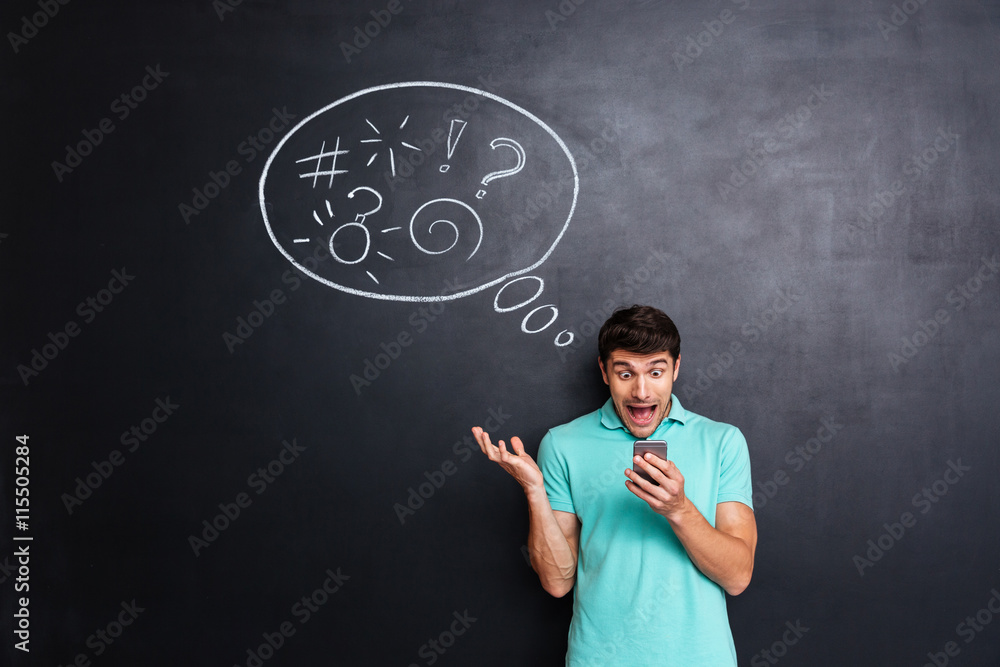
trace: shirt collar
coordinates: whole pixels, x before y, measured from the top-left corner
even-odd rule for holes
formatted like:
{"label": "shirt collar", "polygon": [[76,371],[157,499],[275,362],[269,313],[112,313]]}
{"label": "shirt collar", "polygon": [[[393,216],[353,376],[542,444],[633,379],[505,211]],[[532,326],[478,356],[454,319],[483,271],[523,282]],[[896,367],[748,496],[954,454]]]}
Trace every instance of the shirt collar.
{"label": "shirt collar", "polygon": [[[610,397],[600,409],[601,422],[603,426],[611,430],[618,429],[627,430],[615,410],[614,403]],[[672,394],[671,399],[671,407],[667,417],[657,428],[657,433],[661,429],[669,425],[669,422],[676,422],[683,424],[687,421],[689,414],[681,404],[676,395]]]}

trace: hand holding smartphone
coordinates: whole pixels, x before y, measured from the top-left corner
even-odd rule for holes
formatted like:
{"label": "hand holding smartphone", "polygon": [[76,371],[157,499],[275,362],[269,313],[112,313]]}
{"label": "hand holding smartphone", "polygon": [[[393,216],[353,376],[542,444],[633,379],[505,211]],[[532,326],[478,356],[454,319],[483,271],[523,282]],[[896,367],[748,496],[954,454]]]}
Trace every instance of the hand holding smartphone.
{"label": "hand holding smartphone", "polygon": [[[633,457],[636,456],[644,457],[647,452],[651,453],[663,460],[667,460],[667,442],[662,440],[636,440],[633,446]],[[659,484],[652,479],[642,468],[633,463],[633,470],[642,478],[658,486]]]}

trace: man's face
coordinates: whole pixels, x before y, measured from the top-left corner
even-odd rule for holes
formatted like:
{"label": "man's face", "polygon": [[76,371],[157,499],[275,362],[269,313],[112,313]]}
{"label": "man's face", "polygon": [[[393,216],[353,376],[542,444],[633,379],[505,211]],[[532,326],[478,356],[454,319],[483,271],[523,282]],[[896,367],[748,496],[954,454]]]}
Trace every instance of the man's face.
{"label": "man's face", "polygon": [[611,353],[606,365],[599,359],[603,379],[609,386],[612,400],[616,411],[625,426],[636,438],[645,439],[653,433],[667,415],[669,409],[673,384],[678,376],[680,357],[675,361],[667,351],[648,354],[637,354],[618,349]]}

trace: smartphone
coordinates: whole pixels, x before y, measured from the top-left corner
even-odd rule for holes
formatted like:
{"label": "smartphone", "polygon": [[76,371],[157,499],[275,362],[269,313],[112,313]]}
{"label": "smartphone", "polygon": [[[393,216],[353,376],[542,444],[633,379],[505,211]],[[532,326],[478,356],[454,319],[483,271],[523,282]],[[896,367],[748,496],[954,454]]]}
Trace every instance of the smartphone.
{"label": "smartphone", "polygon": [[[662,440],[638,440],[634,442],[633,451],[633,456],[643,456],[648,452],[664,460],[667,460],[667,442]],[[656,485],[659,485],[641,468],[633,464],[633,470],[642,478]]]}

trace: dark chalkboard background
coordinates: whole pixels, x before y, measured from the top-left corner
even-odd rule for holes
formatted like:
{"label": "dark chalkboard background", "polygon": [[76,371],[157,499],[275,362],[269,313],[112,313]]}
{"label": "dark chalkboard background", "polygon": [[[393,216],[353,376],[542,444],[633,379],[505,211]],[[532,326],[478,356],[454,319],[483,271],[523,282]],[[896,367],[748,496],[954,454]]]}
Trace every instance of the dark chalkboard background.
{"label": "dark chalkboard background", "polygon": [[[471,448],[470,427],[490,419],[497,435],[521,434],[533,453],[546,429],[597,407],[606,395],[595,366],[595,324],[615,306],[645,301],[664,308],[684,337],[678,394],[688,409],[740,426],[750,443],[760,539],[750,589],[729,602],[741,665],[994,665],[1000,660],[1000,2],[7,2],[2,9],[5,215],[0,220],[2,286],[2,650],[13,665],[561,665],[571,604],[542,592],[523,555],[526,505],[515,483]],[[257,189],[267,158],[310,115],[360,91],[401,82],[440,82],[488,93],[445,103],[433,90],[404,102],[336,107],[343,114],[283,151],[285,180],[268,193],[263,211],[295,212],[322,258],[318,272],[355,266],[329,261],[323,249],[335,229],[324,203],[345,204],[343,182],[369,168],[386,207],[338,235],[340,259],[353,261],[372,245],[354,278],[371,287],[363,270],[442,301],[378,300],[329,287],[297,271],[268,237]],[[501,282],[455,299],[476,277],[447,285],[436,256],[406,245],[411,210],[430,198],[456,198],[485,217],[483,268],[498,276],[528,267],[552,247],[544,262],[497,296]],[[319,153],[321,140],[352,136],[351,175],[295,180],[295,159]],[[28,530],[17,530],[14,509],[16,436],[29,435]],[[483,200],[474,198],[480,177],[516,162],[514,148],[488,148],[490,138],[524,141],[524,171],[490,183]],[[30,655],[14,649],[18,597],[29,597]],[[371,168],[359,162],[366,119],[385,141]],[[565,233],[551,245],[574,201],[569,159],[546,143],[554,134],[573,157],[579,184]],[[456,117],[468,123],[449,163],[442,135]],[[373,254],[394,220],[398,230],[393,261]],[[30,544],[26,592],[18,592],[16,550]],[[391,187],[388,147],[414,171]],[[553,134],[500,109],[497,97],[537,117]],[[331,210],[345,226],[366,209]]]}

